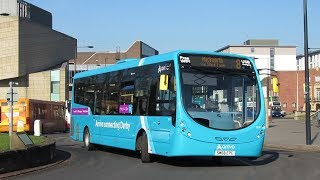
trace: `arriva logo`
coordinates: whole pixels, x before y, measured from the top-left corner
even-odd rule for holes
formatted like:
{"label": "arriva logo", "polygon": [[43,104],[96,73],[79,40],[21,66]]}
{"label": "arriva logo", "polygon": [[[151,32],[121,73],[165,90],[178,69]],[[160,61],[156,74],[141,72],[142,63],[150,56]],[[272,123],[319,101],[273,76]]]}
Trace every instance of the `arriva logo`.
{"label": "arriva logo", "polygon": [[180,56],[180,62],[183,63],[191,63],[189,57],[186,57]]}
{"label": "arriva logo", "polygon": [[216,149],[224,150],[229,149],[234,149],[237,147],[234,145],[224,145],[218,144]]}

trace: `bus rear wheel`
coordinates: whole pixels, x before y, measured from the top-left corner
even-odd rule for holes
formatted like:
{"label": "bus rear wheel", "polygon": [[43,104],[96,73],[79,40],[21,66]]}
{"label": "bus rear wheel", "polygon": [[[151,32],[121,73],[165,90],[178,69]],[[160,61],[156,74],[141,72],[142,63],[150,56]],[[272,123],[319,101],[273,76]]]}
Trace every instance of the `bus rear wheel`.
{"label": "bus rear wheel", "polygon": [[85,128],[83,140],[84,142],[84,148],[89,151],[94,149],[94,145],[92,143],[91,145],[90,138],[90,133],[88,128]]}
{"label": "bus rear wheel", "polygon": [[152,162],[151,159],[151,154],[149,154],[148,149],[148,141],[147,136],[145,132],[143,132],[140,138],[141,138],[141,145],[140,143],[141,151],[140,149],[141,157],[141,161],[144,163],[148,163]]}

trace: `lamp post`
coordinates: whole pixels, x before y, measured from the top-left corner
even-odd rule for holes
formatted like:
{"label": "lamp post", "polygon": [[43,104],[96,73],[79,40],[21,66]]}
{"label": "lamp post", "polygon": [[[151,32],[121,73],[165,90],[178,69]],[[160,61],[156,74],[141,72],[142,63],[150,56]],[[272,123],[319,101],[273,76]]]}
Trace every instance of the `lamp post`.
{"label": "lamp post", "polygon": [[308,33],[307,14],[307,0],[305,0],[303,1],[304,13],[304,49],[305,67],[305,90],[306,108],[306,143],[307,145],[311,145],[311,134],[310,117],[310,101],[309,96],[310,98],[309,89],[309,65],[308,56],[309,58],[308,49]]}
{"label": "lamp post", "polygon": [[299,79],[298,81],[299,75],[298,76],[299,72],[299,67],[297,64],[297,68],[296,79],[297,77],[296,82],[296,110],[298,113],[299,109],[299,98],[298,89]]}

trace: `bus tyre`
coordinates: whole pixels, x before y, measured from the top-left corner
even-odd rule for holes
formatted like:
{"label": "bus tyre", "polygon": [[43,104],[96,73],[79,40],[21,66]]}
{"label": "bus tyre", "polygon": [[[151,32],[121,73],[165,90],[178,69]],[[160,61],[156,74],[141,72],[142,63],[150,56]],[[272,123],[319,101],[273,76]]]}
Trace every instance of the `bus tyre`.
{"label": "bus tyre", "polygon": [[145,132],[143,132],[141,138],[141,161],[144,163],[150,163],[151,161],[151,154],[149,154],[148,149],[148,141],[147,136]]}
{"label": "bus tyre", "polygon": [[90,133],[88,128],[86,128],[84,132],[84,138],[83,136],[84,144],[84,148],[89,151],[94,149],[94,145],[90,143]]}

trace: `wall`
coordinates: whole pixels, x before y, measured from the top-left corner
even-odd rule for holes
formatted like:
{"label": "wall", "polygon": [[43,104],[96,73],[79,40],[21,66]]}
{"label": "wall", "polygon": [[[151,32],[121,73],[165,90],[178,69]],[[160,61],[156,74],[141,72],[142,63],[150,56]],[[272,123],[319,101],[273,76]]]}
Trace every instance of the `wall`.
{"label": "wall", "polygon": [[68,96],[69,94],[68,95],[69,89],[69,84],[67,84],[67,70],[64,68],[60,68],[60,101],[64,101],[69,98]]}
{"label": "wall", "polygon": [[18,77],[18,46],[19,42],[18,41],[18,37],[19,21],[18,17],[4,16],[0,16],[0,80],[3,79],[13,78]]}
{"label": "wall", "polygon": [[274,61],[275,69],[276,71],[289,70],[296,71],[297,67],[296,62],[296,55],[275,55],[275,63]]}
{"label": "wall", "polygon": [[[0,81],[0,99],[5,99],[7,91],[8,91],[9,87],[9,81],[19,82],[19,85],[15,85],[14,88],[18,90],[19,97],[21,97],[40,100],[45,100],[50,101],[51,99],[51,80],[50,74],[51,70],[47,70],[49,71],[45,71],[36,73],[29,74],[28,76],[11,79]],[[63,67],[59,69],[60,71],[60,89],[59,100],[57,101],[65,101],[68,97],[68,84],[65,84],[67,75],[66,76],[67,70]]]}
{"label": "wall", "polygon": [[[292,106],[293,103],[297,103],[297,99],[298,97],[298,102],[299,110],[305,110],[304,90],[305,76],[305,72],[303,71],[280,71],[279,73],[278,71],[279,85],[280,83],[279,94],[280,100],[282,104],[286,103],[288,107],[281,107],[285,110],[289,112],[293,112],[297,108]],[[320,84],[319,80],[316,80],[316,77],[320,77],[320,70],[314,69],[310,69],[310,98],[311,110],[315,112],[317,104],[320,104],[320,99],[319,102],[316,98],[316,88],[320,88]],[[298,89],[298,95],[297,92],[297,87]]]}
{"label": "wall", "polygon": [[125,54],[125,57],[123,57],[123,54],[120,59],[127,58],[140,58],[141,56],[141,41],[137,41],[129,48],[128,49]]}
{"label": "wall", "polygon": [[19,68],[19,76],[22,76],[31,73],[42,71],[53,67],[63,63],[75,57],[76,47],[76,39],[61,33],[53,30],[45,26],[29,21],[25,19],[20,19],[19,44],[20,53],[19,54],[20,61]]}
{"label": "wall", "polygon": [[50,71],[45,71],[41,72],[35,73],[29,75],[29,86],[27,89],[27,98],[41,100],[45,100],[50,101]]}

